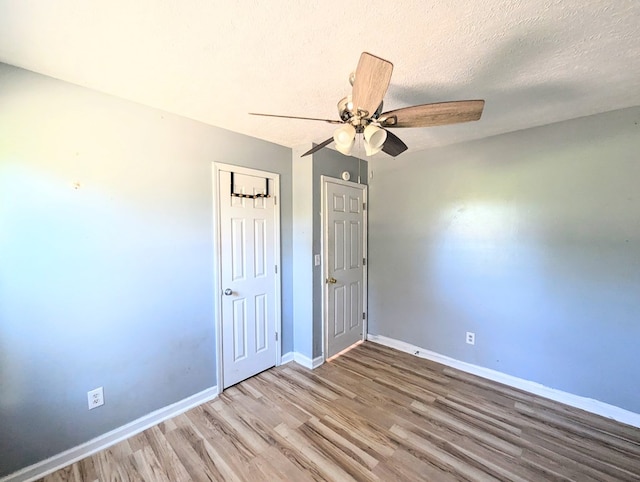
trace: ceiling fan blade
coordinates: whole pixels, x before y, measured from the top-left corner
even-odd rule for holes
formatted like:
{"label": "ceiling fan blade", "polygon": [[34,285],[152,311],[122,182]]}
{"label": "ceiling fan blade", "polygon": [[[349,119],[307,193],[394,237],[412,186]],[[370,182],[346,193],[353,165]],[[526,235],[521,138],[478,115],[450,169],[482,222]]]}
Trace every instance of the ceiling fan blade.
{"label": "ceiling fan blade", "polygon": [[333,141],[335,139],[332,137],[315,146],[311,149],[300,156],[303,157],[309,155],[325,147]]}
{"label": "ceiling fan blade", "polygon": [[385,60],[363,51],[360,58],[355,74],[352,93],[353,111],[355,115],[359,111],[366,111],[365,117],[373,115],[383,99],[389,85],[393,69],[393,64]]}
{"label": "ceiling fan blade", "polygon": [[383,145],[382,150],[393,157],[397,156],[408,149],[407,145],[390,131],[385,131],[387,132],[387,136],[386,140]]}
{"label": "ceiling fan blade", "polygon": [[398,109],[381,114],[379,118],[380,123],[384,128],[407,127],[429,127],[473,121],[479,120],[483,112],[484,100],[467,100],[465,101],[457,101],[419,105],[415,106]]}
{"label": "ceiling fan blade", "polygon": [[269,114],[259,113],[249,113],[249,115],[259,116],[274,117],[280,118],[297,119],[306,120],[321,121],[333,124],[343,124],[343,121],[326,119],[315,118],[305,117],[292,116],[280,115]]}

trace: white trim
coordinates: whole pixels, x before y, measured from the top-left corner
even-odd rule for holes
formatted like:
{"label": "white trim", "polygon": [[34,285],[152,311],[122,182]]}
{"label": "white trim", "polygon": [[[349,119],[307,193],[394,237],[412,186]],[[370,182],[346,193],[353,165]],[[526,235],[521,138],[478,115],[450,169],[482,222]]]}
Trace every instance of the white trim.
{"label": "white trim", "polygon": [[[320,357],[325,361],[328,353],[328,286],[324,281],[326,278],[329,270],[328,247],[329,240],[328,239],[327,216],[326,206],[327,200],[327,184],[331,183],[351,187],[362,191],[362,199],[366,206],[368,202],[368,185],[360,183],[360,176],[358,176],[358,182],[347,181],[323,175],[321,175],[321,228],[322,232],[321,241],[321,250],[323,260],[321,274],[321,282],[323,286],[322,305],[322,345],[323,353]],[[367,251],[368,243],[368,210],[363,208],[363,238],[362,255],[367,261],[363,266],[363,292],[362,307],[365,314],[362,326],[362,341],[366,340],[366,335],[368,331],[368,255]],[[320,366],[321,363],[313,367]]]}
{"label": "white trim", "polygon": [[294,360],[294,352],[288,352],[282,356],[281,361],[281,365],[295,361]]}
{"label": "white trim", "polygon": [[282,358],[282,364],[296,361],[295,362],[306,368],[310,369],[314,369],[318,367],[324,363],[324,357],[320,356],[312,359],[300,353],[296,352],[287,352]]}
{"label": "white trim", "polygon": [[325,360],[323,355],[316,357],[312,360],[311,367],[311,369],[314,369],[324,364]]}
{"label": "white trim", "polygon": [[304,367],[311,369],[313,368],[313,361],[309,358],[308,357],[297,352],[294,352],[294,361]]}
{"label": "white trim", "polygon": [[548,387],[538,383],[472,364],[454,359],[399,340],[379,335],[368,334],[367,340],[386,346],[457,369],[469,373],[510,386],[543,397],[611,419],[636,427],[640,429],[640,414],[603,402]]}
{"label": "white trim", "polygon": [[164,421],[181,414],[218,396],[218,387],[214,386],[177,402],[143,416],[129,423],[86,442],[35,464],[29,466],[0,479],[0,482],[28,482],[36,480],[118,443]]}
{"label": "white trim", "polygon": [[213,262],[214,284],[213,282],[215,329],[216,334],[217,376],[217,384],[222,392],[224,385],[222,334],[222,316],[220,299],[222,295],[221,274],[221,262],[222,258],[220,232],[220,209],[218,191],[220,171],[225,171],[267,178],[273,182],[273,194],[275,198],[274,208],[275,212],[274,255],[278,269],[275,278],[275,298],[276,302],[275,311],[276,320],[275,327],[278,338],[276,345],[276,356],[275,365],[279,366],[282,362],[282,314],[281,300],[282,266],[280,239],[281,234],[280,205],[280,175],[276,173],[218,162],[213,162],[212,182],[213,210],[213,227],[214,257]]}

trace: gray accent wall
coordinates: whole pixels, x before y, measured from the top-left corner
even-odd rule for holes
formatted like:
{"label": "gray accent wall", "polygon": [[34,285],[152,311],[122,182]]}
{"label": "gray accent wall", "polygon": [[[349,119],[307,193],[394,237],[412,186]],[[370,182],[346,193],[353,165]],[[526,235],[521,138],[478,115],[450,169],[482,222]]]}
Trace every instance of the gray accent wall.
{"label": "gray accent wall", "polygon": [[[292,278],[291,150],[9,66],[0,63],[0,477],[61,452],[157,410],[216,385],[213,272],[212,162],[217,161],[275,172],[281,175],[283,354],[293,350]],[[87,410],[87,391],[103,385],[106,405],[91,411]]]}
{"label": "gray accent wall", "polygon": [[[379,156],[370,161],[369,264],[369,332],[401,340],[450,357],[640,413],[640,348],[640,108],[630,108],[453,146],[402,155],[394,160]],[[476,332],[475,346],[465,344],[465,332]]]}

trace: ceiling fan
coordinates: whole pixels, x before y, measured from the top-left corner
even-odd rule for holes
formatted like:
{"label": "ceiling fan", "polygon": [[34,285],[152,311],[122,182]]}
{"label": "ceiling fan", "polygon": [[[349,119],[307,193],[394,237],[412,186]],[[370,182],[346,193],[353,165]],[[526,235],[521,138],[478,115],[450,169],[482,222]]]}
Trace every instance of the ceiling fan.
{"label": "ceiling fan", "polygon": [[335,132],[333,136],[304,153],[301,157],[314,153],[335,141],[337,150],[345,155],[349,155],[354,144],[356,135],[363,134],[366,154],[370,156],[382,151],[394,157],[408,149],[405,143],[387,129],[411,127],[428,127],[480,120],[484,105],[484,100],[471,100],[424,104],[383,112],[383,99],[389,85],[394,64],[364,51],[360,57],[355,73],[351,74],[349,80],[352,86],[352,94],[338,101],[339,120],[256,113],[250,115],[321,121],[341,125]]}

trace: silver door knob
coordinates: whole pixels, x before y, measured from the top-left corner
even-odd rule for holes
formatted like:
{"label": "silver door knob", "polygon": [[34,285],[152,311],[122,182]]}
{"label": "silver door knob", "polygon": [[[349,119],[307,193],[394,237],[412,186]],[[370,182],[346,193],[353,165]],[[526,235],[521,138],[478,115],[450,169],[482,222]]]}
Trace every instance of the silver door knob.
{"label": "silver door knob", "polygon": [[231,294],[233,293],[231,289],[228,288],[224,290],[224,294],[227,296],[233,295]]}

